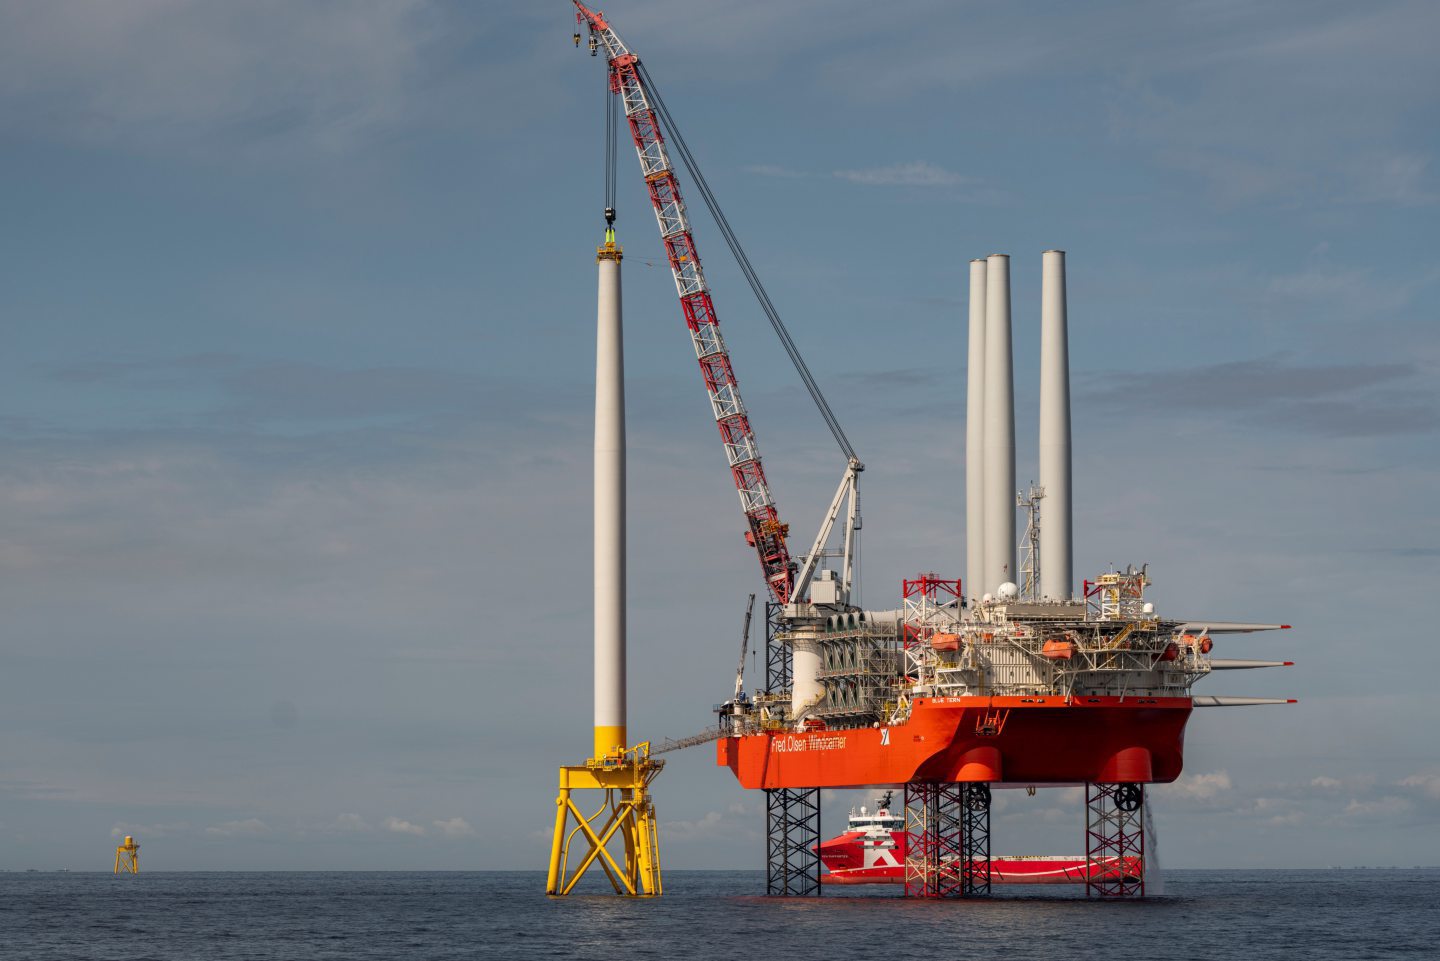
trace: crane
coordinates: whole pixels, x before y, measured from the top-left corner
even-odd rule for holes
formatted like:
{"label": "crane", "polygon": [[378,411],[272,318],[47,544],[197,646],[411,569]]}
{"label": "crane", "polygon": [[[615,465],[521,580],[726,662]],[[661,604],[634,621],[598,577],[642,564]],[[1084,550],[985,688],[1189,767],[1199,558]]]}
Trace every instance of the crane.
{"label": "crane", "polygon": [[745,659],[748,652],[749,639],[755,596],[752,592],[749,596],[747,605],[742,633],[742,647],[738,665],[733,698],[737,700],[742,696],[743,692]]}
{"label": "crane", "polygon": [[[623,106],[709,400],[747,524],[746,541],[756,551],[771,598],[782,607],[802,599],[841,501],[849,492],[851,507],[845,541],[845,587],[848,591],[854,548],[853,530],[858,529],[858,473],[864,469],[739,244],[647,71],[601,13],[576,0],[577,26],[589,31],[588,49],[594,57],[603,46],[607,57],[609,86]],[[782,522],[765,474],[757,442],[739,388],[705,277],[662,127],[662,122],[755,295],[846,459],[846,471],[836,495],[837,511],[832,511],[815,548],[802,566],[792,561],[788,541],[789,525]],[[607,222],[613,222],[613,207],[606,205]],[[581,34],[577,28],[574,45],[580,46]],[[612,175],[607,169],[607,188]]]}

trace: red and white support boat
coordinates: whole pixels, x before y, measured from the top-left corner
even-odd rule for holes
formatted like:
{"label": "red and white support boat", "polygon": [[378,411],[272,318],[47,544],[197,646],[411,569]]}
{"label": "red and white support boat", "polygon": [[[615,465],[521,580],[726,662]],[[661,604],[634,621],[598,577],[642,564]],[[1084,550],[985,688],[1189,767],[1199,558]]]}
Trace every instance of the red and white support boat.
{"label": "red and white support boat", "polygon": [[[819,844],[817,851],[828,873],[821,875],[822,883],[853,885],[863,884],[904,883],[907,837],[903,813],[890,810],[892,795],[887,792],[877,803],[877,810],[871,811],[864,806],[851,810],[845,833]],[[1107,864],[1097,861],[1092,867],[1084,855],[1022,855],[990,858],[990,883],[1022,885],[1083,884],[1093,875],[1115,876],[1116,872]],[[1138,879],[1144,873],[1141,858],[1127,858],[1119,875]]]}

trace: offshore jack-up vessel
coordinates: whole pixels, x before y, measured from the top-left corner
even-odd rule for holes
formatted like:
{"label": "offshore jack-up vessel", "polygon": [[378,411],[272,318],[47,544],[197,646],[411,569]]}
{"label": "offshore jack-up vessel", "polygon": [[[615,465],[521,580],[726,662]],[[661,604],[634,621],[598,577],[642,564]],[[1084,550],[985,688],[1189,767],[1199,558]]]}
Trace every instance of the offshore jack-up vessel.
{"label": "offshore jack-up vessel", "polygon": [[1134,568],[1085,581],[1083,598],[1073,601],[1024,601],[1010,582],[967,609],[962,603],[960,582],[927,575],[904,582],[904,610],[828,613],[817,603],[815,621],[784,620],[771,640],[793,650],[791,688],[725,704],[730,734],[719,743],[719,756],[746,788],[778,788],[800,783],[824,787],[938,781],[965,783],[1057,784],[1170,782],[1182,772],[1184,729],[1194,706],[1286,702],[1280,699],[1202,698],[1190,694],[1195,682],[1217,668],[1279,666],[1287,662],[1218,661],[1211,656],[1213,634],[1283,628],[1289,625],[1198,623],[1162,618],[1143,597],[1148,575]]}
{"label": "offshore jack-up vessel", "polygon": [[[717,764],[729,768],[742,786],[767,792],[768,890],[774,894],[818,894],[820,871],[819,789],[891,785],[904,791],[906,893],[923,898],[988,894],[991,788],[1086,785],[1087,890],[1102,896],[1144,895],[1144,784],[1174,781],[1182,771],[1185,728],[1194,707],[1286,703],[1285,699],[1196,697],[1191,688],[1214,670],[1279,666],[1290,662],[1214,659],[1212,636],[1288,627],[1162,616],[1145,597],[1146,569],[1109,570],[1075,588],[1071,542],[1070,409],[1064,251],[1045,251],[1042,272],[1039,485],[1016,494],[1009,257],[1000,253],[970,263],[966,425],[966,582],[929,573],[904,581],[897,610],[864,610],[851,603],[861,521],[859,483],[864,466],[806,366],[645,68],[602,14],[577,1],[577,47],[588,29],[591,56],[604,52],[610,91],[623,110],[747,527],[744,538],[758,556],[767,590],[765,686],[751,697],[743,691],[744,651],[734,697],[721,706],[717,729],[668,748],[716,740]],[[843,477],[809,551],[793,559],[718,321],[670,153],[674,147],[845,458]],[[607,115],[607,223],[613,223],[614,113]],[[1027,509],[1023,568],[1017,568],[1016,507]]]}
{"label": "offshore jack-up vessel", "polygon": [[[966,877],[946,877],[947,865],[965,865],[972,889],[988,889],[998,869],[989,859],[988,805],[992,786],[1087,785],[1086,867],[1065,876],[1104,894],[1142,894],[1144,881],[1143,785],[1174,781],[1182,771],[1185,726],[1194,707],[1285,702],[1280,699],[1201,697],[1190,693],[1194,683],[1216,669],[1279,666],[1288,662],[1225,661],[1212,657],[1212,634],[1266,629],[1273,625],[1194,623],[1162,618],[1144,598],[1145,570],[1101,574],[1077,601],[1023,601],[1011,583],[967,608],[961,603],[960,582],[925,576],[904,582],[905,608],[896,612],[837,612],[807,625],[781,619],[771,641],[792,651],[791,687],[734,700],[722,707],[729,732],[718,741],[717,757],[745,787],[767,790],[772,798],[796,807],[796,788],[903,785],[906,793],[906,888],[929,882],[940,895],[949,880],[964,887]],[[816,824],[812,830],[820,858],[826,854]],[[789,861],[805,866],[803,854],[790,850]]]}

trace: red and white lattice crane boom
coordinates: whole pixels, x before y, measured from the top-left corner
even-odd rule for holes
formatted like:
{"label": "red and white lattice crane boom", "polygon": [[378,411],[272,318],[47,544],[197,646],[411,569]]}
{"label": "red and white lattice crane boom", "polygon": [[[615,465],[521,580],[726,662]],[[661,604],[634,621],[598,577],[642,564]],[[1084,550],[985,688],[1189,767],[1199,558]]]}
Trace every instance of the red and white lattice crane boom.
{"label": "red and white lattice crane boom", "polygon": [[578,25],[589,28],[591,53],[603,46],[608,59],[610,87],[621,99],[702,376],[749,529],[745,538],[757,551],[765,581],[774,600],[783,605],[793,600],[795,575],[787,542],[788,526],[780,521],[711,297],[660,123],[636,56],[632,54],[601,13],[575,0]]}

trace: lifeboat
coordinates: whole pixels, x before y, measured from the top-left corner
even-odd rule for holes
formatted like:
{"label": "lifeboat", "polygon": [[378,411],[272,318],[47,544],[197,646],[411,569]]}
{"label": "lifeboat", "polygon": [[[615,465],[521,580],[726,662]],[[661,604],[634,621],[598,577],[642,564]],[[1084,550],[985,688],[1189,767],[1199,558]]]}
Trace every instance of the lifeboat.
{"label": "lifeboat", "polygon": [[1213,640],[1207,635],[1182,634],[1179,641],[1187,646],[1197,647],[1202,654],[1209,654],[1213,648]]}
{"label": "lifeboat", "polygon": [[1052,639],[1044,642],[1041,652],[1044,657],[1053,660],[1070,660],[1076,652],[1076,645],[1073,641],[1062,639]]}

